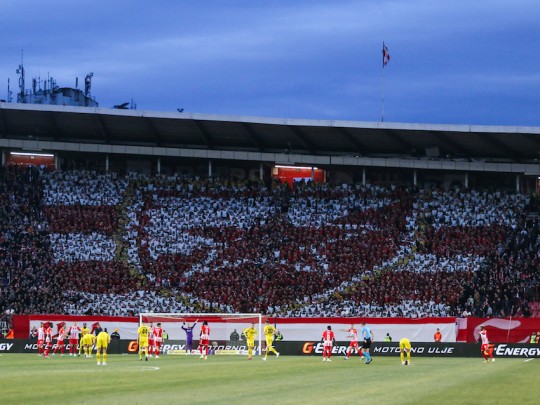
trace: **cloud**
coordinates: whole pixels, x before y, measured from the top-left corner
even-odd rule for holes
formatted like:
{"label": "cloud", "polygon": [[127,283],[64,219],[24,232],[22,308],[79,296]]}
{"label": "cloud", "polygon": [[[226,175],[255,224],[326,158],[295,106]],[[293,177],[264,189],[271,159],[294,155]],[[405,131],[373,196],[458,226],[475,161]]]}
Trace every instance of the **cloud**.
{"label": "cloud", "polygon": [[[17,82],[15,71],[23,48],[28,82],[31,77],[53,75],[60,85],[73,85],[75,78],[94,71],[92,92],[104,107],[134,98],[141,109],[175,111],[179,106],[189,111],[247,115],[341,119],[378,120],[382,85],[381,68],[381,41],[386,41],[393,59],[383,73],[388,115],[410,122],[430,122],[457,120],[455,100],[460,100],[464,110],[479,110],[478,106],[497,102],[491,113],[508,122],[531,121],[533,105],[514,109],[516,98],[540,92],[537,74],[539,58],[535,53],[540,34],[537,18],[540,13],[540,2],[530,0],[473,2],[461,0],[451,2],[376,0],[297,1],[273,0],[262,2],[239,0],[196,2],[186,0],[151,2],[139,0],[110,2],[102,0],[86,3],[59,0],[52,3],[43,11],[42,3],[36,0],[6,1],[0,5],[0,22],[10,41],[0,41],[0,80],[11,78],[12,89]],[[441,103],[440,113],[431,114],[431,102]],[[487,114],[476,119],[490,120]]]}

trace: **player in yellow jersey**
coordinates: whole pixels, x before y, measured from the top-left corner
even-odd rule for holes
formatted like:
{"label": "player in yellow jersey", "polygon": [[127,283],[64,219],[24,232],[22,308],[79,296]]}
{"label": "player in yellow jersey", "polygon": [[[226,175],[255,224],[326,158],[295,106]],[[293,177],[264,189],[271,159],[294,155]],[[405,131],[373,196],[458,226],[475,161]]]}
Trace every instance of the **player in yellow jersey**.
{"label": "player in yellow jersey", "polygon": [[[402,338],[399,343],[400,354],[400,358],[402,363],[402,365],[410,365],[411,363],[411,342],[406,338]],[[407,360],[405,360],[405,357],[404,352],[408,353],[407,354]]]}
{"label": "player in yellow jersey", "polygon": [[96,350],[97,364],[99,367],[101,358],[102,355],[103,361],[102,365],[106,366],[107,354],[107,348],[109,343],[111,339],[109,335],[106,330],[100,332],[97,336],[93,337],[93,341],[96,346]]}
{"label": "player in yellow jersey", "polygon": [[83,327],[81,328],[79,340],[79,351],[78,355],[80,356],[83,351],[84,345],[84,341],[83,339],[86,334],[90,334],[90,329],[88,328],[86,323],[83,323]]}
{"label": "player in yellow jersey", "polygon": [[248,349],[248,360],[252,359],[253,350],[255,345],[255,337],[257,336],[258,332],[254,325],[254,323],[251,323],[251,326],[245,329],[243,332],[246,338],[246,341]]}
{"label": "player in yellow jersey", "polygon": [[142,354],[144,350],[145,356],[145,360],[148,361],[148,349],[149,341],[148,343],[150,331],[149,327],[144,324],[144,322],[143,321],[138,329],[138,337],[139,355],[141,362],[142,360]]}
{"label": "player in yellow jersey", "polygon": [[279,352],[277,352],[273,346],[274,335],[277,333],[275,327],[270,324],[270,320],[267,319],[265,323],[264,331],[266,343],[266,351],[265,355],[262,360],[266,361],[268,353],[271,352],[275,353],[276,357],[279,357]]}
{"label": "player in yellow jersey", "polygon": [[94,336],[90,333],[87,333],[82,337],[81,342],[82,344],[85,357],[90,358],[92,357],[92,350],[93,340]]}

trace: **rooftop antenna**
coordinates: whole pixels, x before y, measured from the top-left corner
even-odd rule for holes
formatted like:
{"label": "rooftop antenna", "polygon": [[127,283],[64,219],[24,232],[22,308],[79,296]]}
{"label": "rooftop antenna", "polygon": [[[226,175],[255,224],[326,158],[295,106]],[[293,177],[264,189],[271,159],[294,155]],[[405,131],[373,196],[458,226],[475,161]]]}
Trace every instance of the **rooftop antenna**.
{"label": "rooftop antenna", "polygon": [[8,77],[8,81],[7,96],[7,102],[12,102],[12,92],[10,88],[10,80]]}
{"label": "rooftop antenna", "polygon": [[25,74],[23,64],[23,50],[21,50],[21,63],[16,71],[20,76],[19,77],[19,92],[17,100],[17,102],[24,102],[25,84]]}
{"label": "rooftop antenna", "polygon": [[91,84],[91,80],[93,76],[93,73],[90,73],[86,75],[85,80],[85,87],[84,94],[87,98],[88,97],[90,96]]}

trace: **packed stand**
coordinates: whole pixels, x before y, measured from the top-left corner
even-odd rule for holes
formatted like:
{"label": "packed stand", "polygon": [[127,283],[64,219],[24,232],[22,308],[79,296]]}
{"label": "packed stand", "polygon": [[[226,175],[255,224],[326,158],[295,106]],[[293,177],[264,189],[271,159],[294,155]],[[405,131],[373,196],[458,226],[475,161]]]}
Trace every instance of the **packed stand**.
{"label": "packed stand", "polygon": [[[400,248],[396,255],[382,265],[374,267],[375,276],[367,280],[347,284],[338,290],[330,290],[316,298],[310,303],[298,308],[284,308],[290,316],[310,316],[315,313],[322,313],[328,316],[343,314],[358,314],[366,316],[400,316],[413,317],[462,315],[460,304],[466,291],[464,287],[470,285],[487,266],[489,255],[497,251],[511,233],[520,228],[520,219],[530,198],[523,195],[507,193],[492,193],[420,190],[413,204],[412,215],[407,217],[407,232],[403,233]],[[518,308],[514,307],[510,314],[516,314]],[[512,283],[513,288],[519,289],[516,283]],[[489,311],[481,314],[492,315]],[[537,275],[539,270],[533,270]]]}
{"label": "packed stand", "polygon": [[[311,186],[305,185],[291,190],[284,186],[275,184],[270,196],[251,203],[263,202],[272,215],[261,215],[260,206],[250,212],[248,203],[244,211],[247,215],[241,219],[242,223],[251,222],[250,227],[231,226],[229,216],[218,217],[217,221],[211,216],[209,225],[191,228],[183,232],[200,236],[198,247],[188,255],[159,256],[157,262],[145,260],[156,268],[155,275],[161,280],[166,279],[170,285],[178,284],[187,294],[196,296],[203,300],[202,309],[214,311],[266,311],[270,305],[285,305],[289,303],[304,303],[304,297],[311,297],[356,277],[369,274],[374,264],[390,258],[397,249],[400,232],[396,227],[405,227],[405,214],[411,203],[403,198],[404,190],[389,191],[373,187],[333,187],[326,185]],[[153,220],[154,211],[150,208],[141,216],[146,224]],[[197,206],[206,202],[198,197],[191,199],[189,205]],[[160,210],[156,224],[167,218]],[[346,208],[348,217],[339,216]],[[159,201],[156,197],[149,199],[154,204]],[[241,198],[236,197],[235,206],[241,202]],[[221,212],[219,205],[214,212]],[[176,215],[176,206],[172,212]]]}
{"label": "packed stand", "polygon": [[405,317],[450,316],[468,314],[494,316],[527,314],[528,292],[538,288],[539,249],[538,222],[522,220],[530,200],[521,194],[407,189],[400,187],[298,183],[293,188],[276,182],[269,187],[258,181],[208,179],[170,175],[119,175],[88,172],[41,173],[34,169],[4,169],[2,176],[2,229],[1,240],[0,307],[20,313],[58,312],[76,314],[130,315],[142,312],[257,312],[306,317],[332,316]]}
{"label": "packed stand", "polygon": [[62,290],[58,282],[59,276],[56,271],[52,257],[47,222],[42,210],[42,191],[40,179],[40,170],[35,168],[0,167],[0,278],[1,282],[0,309],[2,314],[58,313],[63,311],[62,300]]}
{"label": "packed stand", "polygon": [[520,226],[513,229],[506,241],[490,254],[485,264],[475,274],[472,284],[466,286],[464,294],[459,306],[464,316],[483,316],[490,317],[521,316],[528,317],[534,314],[530,304],[534,300],[538,301],[540,282],[540,223],[537,216],[530,221],[523,217]]}

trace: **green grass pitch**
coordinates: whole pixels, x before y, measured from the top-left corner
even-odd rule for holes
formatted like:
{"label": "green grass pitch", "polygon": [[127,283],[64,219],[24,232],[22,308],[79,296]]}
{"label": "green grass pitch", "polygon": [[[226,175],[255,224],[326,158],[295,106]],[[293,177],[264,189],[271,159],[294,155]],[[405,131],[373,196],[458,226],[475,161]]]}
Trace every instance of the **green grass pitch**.
{"label": "green grass pitch", "polygon": [[482,358],[413,358],[411,366],[402,366],[398,357],[374,357],[372,364],[366,365],[356,356],[345,362],[342,357],[333,357],[331,364],[323,362],[321,357],[270,356],[266,362],[257,357],[250,361],[243,356],[209,356],[208,360],[202,360],[197,356],[165,356],[140,362],[137,355],[108,355],[107,366],[97,366],[95,354],[93,358],[57,356],[48,359],[28,354],[2,354],[0,358],[0,393],[2,404],[19,404],[51,403],[58,404],[232,404],[332,404],[351,403],[392,405],[396,404],[538,404],[540,396],[539,379],[540,371],[540,359],[497,359],[495,363],[484,364]]}

